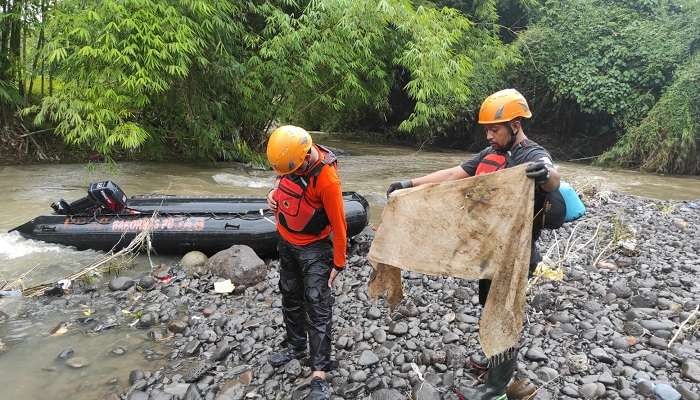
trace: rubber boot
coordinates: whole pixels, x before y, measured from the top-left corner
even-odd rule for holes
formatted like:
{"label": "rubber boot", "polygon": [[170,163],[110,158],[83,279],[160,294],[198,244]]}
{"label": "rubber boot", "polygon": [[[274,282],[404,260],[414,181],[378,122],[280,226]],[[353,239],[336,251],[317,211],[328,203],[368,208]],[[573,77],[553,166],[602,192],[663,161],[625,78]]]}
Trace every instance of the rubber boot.
{"label": "rubber boot", "polygon": [[485,384],[475,388],[464,389],[461,393],[464,399],[473,400],[507,400],[506,389],[514,373],[517,366],[517,350],[511,350],[502,355],[492,358],[489,363],[489,367],[486,379]]}
{"label": "rubber boot", "polygon": [[289,347],[282,351],[270,354],[268,361],[271,366],[275,368],[282,366],[286,364],[294,359],[301,359],[307,356],[306,350],[302,349],[297,350],[292,348],[293,347]]}
{"label": "rubber boot", "polygon": [[323,379],[316,377],[311,380],[310,384],[311,390],[309,394],[306,398],[306,400],[330,400],[331,394],[330,383]]}

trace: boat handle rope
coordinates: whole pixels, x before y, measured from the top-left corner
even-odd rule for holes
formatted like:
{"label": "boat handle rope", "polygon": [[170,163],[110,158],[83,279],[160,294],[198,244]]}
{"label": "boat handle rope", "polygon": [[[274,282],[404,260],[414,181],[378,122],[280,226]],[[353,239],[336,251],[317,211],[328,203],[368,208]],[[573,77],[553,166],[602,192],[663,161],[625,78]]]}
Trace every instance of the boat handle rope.
{"label": "boat handle rope", "polygon": [[[122,215],[120,214],[108,214],[106,215],[100,214],[96,211],[91,215],[68,215],[66,223],[76,225],[85,225],[94,222],[104,225],[109,224],[115,220],[129,219],[123,217],[142,216],[147,213]],[[255,220],[264,219],[273,224],[276,223],[265,215],[273,215],[270,210],[258,209],[260,210],[252,211],[245,213],[227,213],[223,215],[212,212],[211,211],[202,213],[204,215],[208,215],[210,219],[219,220],[232,220],[236,219],[247,220]],[[159,217],[176,217],[193,218],[194,216],[190,213],[179,213],[175,214],[167,213],[159,213]]]}
{"label": "boat handle rope", "polygon": [[263,209],[259,209],[259,212],[263,219],[267,221],[276,226],[276,223],[269,218],[265,216]]}

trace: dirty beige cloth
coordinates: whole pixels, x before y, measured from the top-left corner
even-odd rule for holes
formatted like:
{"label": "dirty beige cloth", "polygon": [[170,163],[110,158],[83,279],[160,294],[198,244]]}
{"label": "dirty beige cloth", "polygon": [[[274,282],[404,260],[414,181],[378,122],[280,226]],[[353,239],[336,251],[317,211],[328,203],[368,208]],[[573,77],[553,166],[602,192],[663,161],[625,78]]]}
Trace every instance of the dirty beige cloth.
{"label": "dirty beige cloth", "polygon": [[533,194],[534,186],[533,180],[526,177],[524,165],[490,174],[437,184],[431,184],[395,192],[385,208],[368,256],[375,270],[368,286],[370,297],[384,296],[392,306],[402,299],[401,275],[399,268],[420,273],[469,279],[489,279],[493,280],[480,323],[480,341],[487,358],[505,352],[517,343],[522,328],[531,244],[532,219],[534,204]]}

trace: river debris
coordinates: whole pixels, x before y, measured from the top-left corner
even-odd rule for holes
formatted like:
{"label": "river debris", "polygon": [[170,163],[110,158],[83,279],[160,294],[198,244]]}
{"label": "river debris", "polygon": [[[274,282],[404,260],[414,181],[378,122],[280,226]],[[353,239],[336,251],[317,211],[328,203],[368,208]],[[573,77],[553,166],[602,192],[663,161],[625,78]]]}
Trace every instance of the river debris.
{"label": "river debris", "polygon": [[[35,297],[43,295],[49,292],[56,293],[55,288],[59,288],[63,291],[70,287],[70,283],[78,279],[83,279],[84,277],[107,272],[112,273],[118,273],[132,263],[133,259],[138,255],[139,251],[145,248],[149,256],[150,262],[151,238],[151,233],[158,213],[157,209],[145,225],[144,223],[144,228],[127,246],[120,250],[115,252],[112,250],[96,262],[69,276],[56,282],[46,283],[31,287],[23,290],[22,293],[25,297]],[[19,281],[31,271],[28,271],[17,280]]]}
{"label": "river debris", "polygon": [[69,322],[64,321],[59,323],[50,330],[49,332],[51,336],[61,336],[68,332],[68,328],[71,326],[71,322]]}
{"label": "river debris", "polygon": [[235,288],[230,279],[227,279],[222,281],[218,281],[214,283],[214,292],[220,294],[227,294],[232,292]]}
{"label": "river debris", "polygon": [[89,361],[83,357],[72,357],[65,361],[65,364],[70,367],[74,369],[79,369],[84,368],[90,365]]}
{"label": "river debris", "polygon": [[17,289],[21,291],[24,287],[24,279],[40,265],[38,264],[31,268],[30,268],[19,276],[11,281],[5,281],[7,280],[0,281],[0,291],[5,292],[12,292],[13,295],[6,295],[4,296],[0,294],[0,297],[19,297],[14,294]]}
{"label": "river debris", "polygon": [[[683,333],[685,328],[687,324],[697,316],[700,309],[700,303],[691,314],[681,324],[673,337],[669,342],[667,348],[671,348],[672,344],[674,343],[681,333]],[[697,324],[693,324],[695,325],[690,325],[688,331],[697,330]]]}

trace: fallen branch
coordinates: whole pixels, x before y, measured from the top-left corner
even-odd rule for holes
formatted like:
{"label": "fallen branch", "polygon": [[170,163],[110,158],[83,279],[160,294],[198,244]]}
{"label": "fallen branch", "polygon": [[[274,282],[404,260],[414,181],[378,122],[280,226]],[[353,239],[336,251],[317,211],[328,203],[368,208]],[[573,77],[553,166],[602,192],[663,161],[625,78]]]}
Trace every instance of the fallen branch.
{"label": "fallen branch", "polygon": [[[562,254],[560,245],[561,239],[557,236],[556,231],[553,232],[555,237],[554,241],[545,254],[546,258],[552,259],[552,254],[555,248],[557,249],[557,259],[554,263],[553,268],[546,268],[555,272],[563,269],[565,262],[571,258],[575,257],[580,251],[592,243],[598,236],[601,227],[601,223],[598,224],[592,236],[584,243],[575,248],[578,241],[584,236],[580,235],[576,236],[576,232],[581,223],[577,223],[573,228],[564,246],[563,254]],[[541,276],[547,277],[548,274],[538,274],[537,269],[534,277],[529,279],[526,291],[529,292],[532,287],[536,286],[539,281]]]}
{"label": "fallen branch", "polygon": [[49,159],[48,158],[45,153],[43,149],[39,144],[34,137],[30,136],[29,137],[30,141],[33,143],[36,148],[36,152],[37,156],[41,161],[45,161]]}
{"label": "fallen branch", "polygon": [[22,134],[17,137],[22,138],[41,133],[52,131],[55,129],[53,128],[47,128],[49,129],[44,129],[31,132]]}
{"label": "fallen branch", "polygon": [[681,332],[682,332],[685,325],[697,314],[700,309],[700,304],[699,304],[686,320],[682,322],[678,329],[676,333],[669,342],[667,347],[670,348],[671,346],[678,337]]}
{"label": "fallen branch", "polygon": [[594,159],[600,157],[600,155],[594,155],[596,156],[591,156],[587,157],[577,158],[566,160],[566,162],[570,162],[587,160]]}
{"label": "fallen branch", "polygon": [[612,247],[614,243],[614,239],[611,239],[607,244],[600,252],[598,255],[594,260],[592,264],[595,267],[601,259],[605,256],[607,251]]}
{"label": "fallen branch", "polygon": [[23,287],[23,281],[26,276],[36,269],[39,265],[40,264],[38,264],[26,271],[18,277],[12,281],[10,282],[5,282],[5,284],[0,287],[0,289],[7,290],[15,289],[18,287]]}
{"label": "fallen branch", "polygon": [[[598,224],[592,236],[586,242],[579,246],[574,249],[574,248],[577,243],[582,237],[581,235],[577,236],[575,235],[576,231],[581,224],[580,222],[574,226],[564,248],[564,254],[560,256],[556,266],[563,267],[564,262],[578,254],[581,250],[585,248],[593,242],[597,237],[599,233],[602,222]],[[547,253],[548,256],[551,252],[551,248],[552,250],[555,245],[559,248],[559,241],[557,240]]]}

